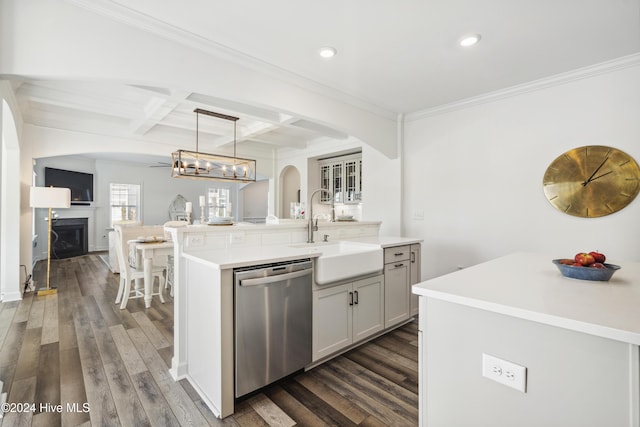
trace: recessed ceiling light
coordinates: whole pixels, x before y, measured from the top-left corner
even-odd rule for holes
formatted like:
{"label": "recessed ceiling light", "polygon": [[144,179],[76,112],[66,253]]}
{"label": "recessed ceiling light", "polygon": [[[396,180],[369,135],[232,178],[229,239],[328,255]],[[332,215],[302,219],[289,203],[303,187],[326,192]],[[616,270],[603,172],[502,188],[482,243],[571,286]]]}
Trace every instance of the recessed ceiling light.
{"label": "recessed ceiling light", "polygon": [[319,54],[321,57],[326,59],[331,58],[337,54],[337,50],[334,48],[330,46],[326,46],[319,49]]}
{"label": "recessed ceiling light", "polygon": [[468,47],[472,46],[476,44],[480,41],[481,37],[480,34],[469,34],[462,37],[459,42],[460,46],[464,47]]}

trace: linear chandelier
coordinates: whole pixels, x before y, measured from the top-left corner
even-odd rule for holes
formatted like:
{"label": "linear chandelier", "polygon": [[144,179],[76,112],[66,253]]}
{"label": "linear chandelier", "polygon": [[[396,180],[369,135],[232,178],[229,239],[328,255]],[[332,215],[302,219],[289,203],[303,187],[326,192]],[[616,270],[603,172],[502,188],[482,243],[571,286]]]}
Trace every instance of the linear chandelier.
{"label": "linear chandelier", "polygon": [[[193,111],[196,113],[196,151],[182,150],[178,150],[172,153],[172,177],[179,178],[202,179],[229,181],[249,182],[256,181],[256,160],[240,158],[236,157],[236,142],[237,128],[236,123],[239,118],[232,116],[201,109],[198,108]],[[199,151],[199,114],[203,114],[233,122],[233,157],[229,156],[205,153]]]}

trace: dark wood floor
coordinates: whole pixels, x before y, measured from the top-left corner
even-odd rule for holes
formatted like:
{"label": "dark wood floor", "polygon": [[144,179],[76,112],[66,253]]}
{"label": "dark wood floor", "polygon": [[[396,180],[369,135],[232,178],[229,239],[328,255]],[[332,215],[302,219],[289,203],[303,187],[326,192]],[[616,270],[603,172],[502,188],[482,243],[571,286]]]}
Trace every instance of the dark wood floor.
{"label": "dark wood floor", "polygon": [[[97,254],[52,262],[51,282],[59,288],[58,295],[40,296],[28,293],[21,302],[0,303],[0,374],[9,402],[25,404],[21,412],[5,413],[2,426],[177,426],[227,426],[414,426],[418,420],[417,373],[417,323],[413,322],[320,366],[271,386],[260,393],[237,403],[235,414],[223,420],[216,419],[186,380],[174,382],[168,373],[173,350],[173,304],[168,294],[164,305],[155,297],[151,308],[145,309],[142,299],[130,300],[125,310],[120,310],[114,303],[118,280]],[[39,263],[34,273],[37,285],[43,283],[45,264]],[[54,405],[63,405],[58,412]]]}

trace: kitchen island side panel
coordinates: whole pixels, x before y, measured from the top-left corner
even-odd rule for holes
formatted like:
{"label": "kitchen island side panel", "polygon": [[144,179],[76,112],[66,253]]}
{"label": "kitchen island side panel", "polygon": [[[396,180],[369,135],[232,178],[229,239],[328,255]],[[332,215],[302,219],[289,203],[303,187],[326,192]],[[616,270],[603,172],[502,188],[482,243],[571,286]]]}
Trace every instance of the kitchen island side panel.
{"label": "kitchen island side panel", "polygon": [[187,297],[187,378],[213,412],[219,417],[224,417],[233,413],[234,408],[233,389],[233,299],[232,270],[218,270],[205,263],[185,259],[186,270],[185,274],[186,282],[184,287]]}
{"label": "kitchen island side panel", "polygon": [[[435,299],[422,296],[421,319],[423,362],[421,377],[421,404],[422,426],[441,427],[464,425],[500,427],[554,426],[565,427],[637,426],[638,390],[638,351],[635,345]],[[482,377],[482,353],[488,354],[527,367],[527,388],[525,394]]]}

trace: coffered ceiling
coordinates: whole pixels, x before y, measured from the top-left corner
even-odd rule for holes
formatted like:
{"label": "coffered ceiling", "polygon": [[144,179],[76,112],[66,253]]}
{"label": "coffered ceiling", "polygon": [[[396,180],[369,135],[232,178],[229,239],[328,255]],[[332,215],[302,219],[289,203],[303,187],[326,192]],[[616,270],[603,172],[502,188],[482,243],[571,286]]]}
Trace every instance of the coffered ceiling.
{"label": "coffered ceiling", "polygon": [[[224,50],[226,54],[282,77],[344,99],[368,109],[391,115],[413,113],[640,52],[640,0],[401,0],[328,0],[317,2],[294,0],[237,0],[224,2],[207,0],[160,1],[156,0],[68,0],[69,3],[152,32],[155,26],[165,32],[178,32]],[[201,94],[180,90],[99,82],[23,80],[14,83],[26,123],[48,127],[160,141],[175,140],[192,141],[195,127],[194,107],[239,116],[238,141],[246,147],[264,148],[304,147],[325,136],[344,138],[348,136],[300,117],[216,98],[216,93]],[[216,119],[200,121],[200,130],[216,147],[232,143],[232,124]],[[481,42],[470,49],[458,46],[459,37],[469,33],[481,34]],[[319,58],[318,48],[332,45],[338,54],[330,60]]]}

